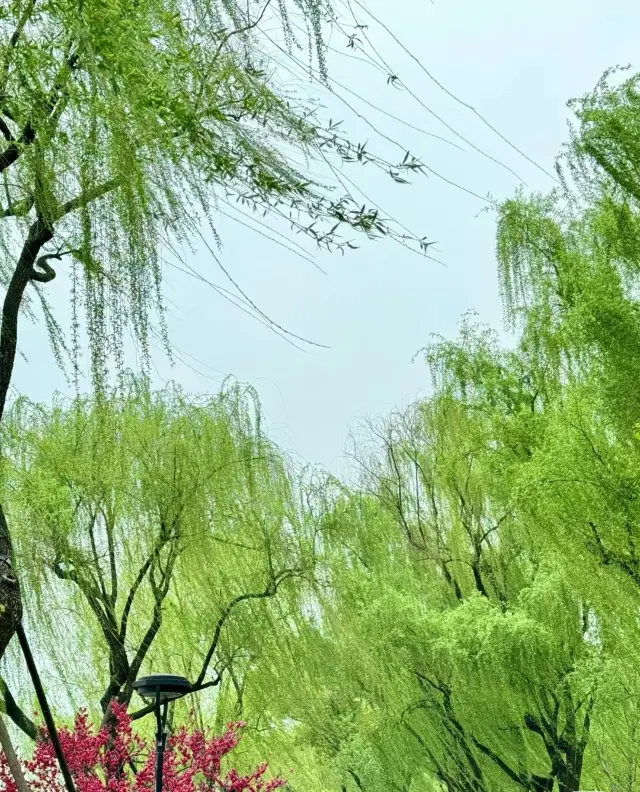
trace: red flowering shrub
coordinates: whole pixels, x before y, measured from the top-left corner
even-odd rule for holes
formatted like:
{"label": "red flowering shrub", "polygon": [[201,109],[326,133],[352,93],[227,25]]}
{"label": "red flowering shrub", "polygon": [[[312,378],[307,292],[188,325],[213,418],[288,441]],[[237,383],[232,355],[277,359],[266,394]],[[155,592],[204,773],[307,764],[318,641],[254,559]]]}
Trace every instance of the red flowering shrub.
{"label": "red flowering shrub", "polygon": [[[154,789],[156,758],[155,748],[150,748],[147,742],[133,733],[130,719],[124,707],[114,706],[115,729],[104,729],[96,732],[91,726],[85,713],[78,713],[73,729],[60,729],[60,740],[78,792],[150,792]],[[218,738],[200,730],[182,728],[169,738],[165,755],[163,789],[167,792],[273,792],[287,782],[279,778],[266,781],[267,764],[261,764],[251,775],[241,776],[235,768],[223,773],[221,767],[222,759],[240,743],[245,722],[229,724],[226,733]],[[37,742],[32,760],[22,763],[32,792],[65,792],[52,744],[47,738]],[[0,792],[18,792],[10,772],[6,757],[0,752]]]}

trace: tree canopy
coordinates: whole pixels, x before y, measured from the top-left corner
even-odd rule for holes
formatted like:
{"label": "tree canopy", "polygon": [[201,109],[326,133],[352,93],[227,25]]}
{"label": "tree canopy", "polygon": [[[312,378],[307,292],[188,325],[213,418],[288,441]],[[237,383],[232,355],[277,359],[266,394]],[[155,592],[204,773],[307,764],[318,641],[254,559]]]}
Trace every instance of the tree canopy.
{"label": "tree canopy", "polygon": [[[166,351],[171,351],[163,315],[162,268],[165,252],[193,239],[206,223],[216,237],[215,208],[219,198],[234,199],[253,210],[286,218],[293,230],[310,235],[320,246],[343,250],[354,243],[339,236],[341,227],[372,237],[386,235],[426,253],[427,243],[396,228],[373,207],[358,206],[350,195],[333,195],[329,186],[308,174],[311,161],[370,162],[404,184],[403,174],[422,168],[409,151],[397,166],[353,144],[333,124],[323,125],[314,103],[284,90],[272,56],[255,44],[266,11],[276,13],[287,50],[299,43],[290,21],[293,10],[306,26],[311,72],[327,80],[323,20],[332,14],[330,2],[311,0],[237,3],[233,0],[186,2],[167,0],[11,0],[0,8],[0,168],[3,184],[0,205],[0,279],[5,287],[0,334],[0,420],[6,407],[18,345],[19,314],[32,306],[31,284],[40,302],[56,358],[78,389],[82,340],[79,318],[86,318],[94,392],[104,399],[110,373],[124,374],[123,334],[129,330],[141,349],[143,374],[148,374],[151,319],[157,313]],[[111,636],[112,690],[139,668],[141,658],[116,660],[113,641],[130,629],[127,601],[116,619],[118,592],[103,585],[99,571],[88,582],[73,566],[73,559],[53,557],[53,567],[58,577],[71,574],[90,601],[91,609]],[[0,657],[16,631],[23,644],[21,587],[12,567],[13,547],[10,529],[0,506]],[[173,534],[155,541],[148,569],[157,609],[166,596],[175,555]],[[48,303],[44,286],[57,276],[51,262],[70,262],[71,327],[65,330]],[[94,598],[95,583],[103,600]]]}
{"label": "tree canopy", "polygon": [[[310,234],[322,247],[342,248],[353,243],[340,234],[345,229],[409,240],[372,207],[358,206],[348,194],[339,195],[307,174],[306,160],[369,161],[389,171],[391,164],[351,143],[335,126],[328,126],[312,99],[284,90],[273,56],[255,41],[267,10],[278,18],[287,47],[300,42],[291,25],[290,12],[301,16],[308,29],[312,69],[326,78],[324,19],[332,14],[329,2],[306,0],[242,4],[216,0],[192,3],[155,0],[129,2],[13,0],[4,6],[0,18],[0,132],[6,141],[0,160],[4,184],[0,243],[3,255],[2,276],[17,309],[29,279],[40,285],[55,276],[51,260],[70,257],[74,325],[69,339],[47,306],[45,291],[38,287],[58,362],[77,367],[78,312],[86,311],[95,386],[105,381],[107,361],[122,365],[122,330],[129,326],[140,343],[144,361],[148,359],[149,320],[162,307],[162,259],[174,245],[195,239],[205,223],[215,231],[217,198],[236,200],[256,211],[286,218],[295,230]],[[421,169],[419,163],[408,153],[393,175]],[[14,264],[22,254],[28,258],[19,288]],[[6,358],[2,377],[10,376]]]}
{"label": "tree canopy", "polygon": [[[367,425],[353,438],[354,480],[348,483],[315,469],[300,470],[267,438],[255,393],[231,382],[216,397],[194,398],[176,388],[154,393],[147,380],[125,379],[116,390],[47,407],[18,400],[3,422],[3,497],[14,528],[19,574],[28,584],[29,621],[43,658],[68,688],[57,704],[61,719],[82,704],[102,719],[113,696],[132,707],[131,682],[139,671],[162,664],[190,677],[201,688],[191,701],[197,717],[218,722],[243,714],[251,734],[250,763],[270,745],[276,773],[295,765],[291,788],[345,792],[454,792],[610,790],[636,792],[640,744],[637,724],[640,684],[636,658],[640,572],[638,514],[640,429],[638,414],[639,198],[637,141],[640,137],[639,77],[620,81],[614,71],[573,106],[577,120],[557,166],[562,186],[548,195],[518,194],[497,207],[496,254],[506,319],[514,335],[510,346],[471,315],[463,319],[458,339],[435,338],[423,351],[433,388],[430,397]],[[8,672],[4,684],[4,710],[23,731],[34,733],[27,703]]]}

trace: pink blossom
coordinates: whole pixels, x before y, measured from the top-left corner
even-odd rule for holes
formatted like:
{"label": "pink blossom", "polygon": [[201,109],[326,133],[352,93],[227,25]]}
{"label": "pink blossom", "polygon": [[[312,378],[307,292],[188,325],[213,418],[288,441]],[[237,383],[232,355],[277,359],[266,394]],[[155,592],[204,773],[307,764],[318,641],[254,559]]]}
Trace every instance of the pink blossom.
{"label": "pink blossom", "polygon": [[[156,752],[147,742],[133,732],[131,720],[123,706],[114,703],[112,709],[116,726],[96,731],[85,712],[78,712],[72,729],[60,729],[60,741],[78,792],[154,792]],[[261,764],[252,774],[242,775],[233,767],[224,774],[221,767],[223,760],[239,745],[246,722],[228,723],[227,731],[221,736],[215,736],[207,730],[180,728],[168,741],[164,767],[164,792],[274,792],[286,783],[283,779],[275,778],[265,782],[268,764]],[[65,792],[52,745],[44,731],[37,743],[32,759],[22,763],[32,792]],[[0,792],[18,792],[5,756],[0,752]]]}

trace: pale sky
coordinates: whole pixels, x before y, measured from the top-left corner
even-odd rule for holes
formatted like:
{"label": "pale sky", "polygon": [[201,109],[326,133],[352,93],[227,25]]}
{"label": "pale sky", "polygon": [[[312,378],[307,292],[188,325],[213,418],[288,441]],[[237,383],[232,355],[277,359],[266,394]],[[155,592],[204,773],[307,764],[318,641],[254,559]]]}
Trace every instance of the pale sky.
{"label": "pale sky", "polygon": [[[271,436],[286,450],[339,471],[348,432],[359,420],[405,406],[429,390],[429,376],[423,362],[411,358],[436,333],[452,337],[463,312],[475,309],[483,321],[502,328],[494,252],[494,217],[480,212],[484,203],[432,175],[403,187],[353,164],[344,172],[389,214],[435,241],[446,267],[421,258],[390,243],[359,240],[360,249],[345,256],[320,254],[317,259],[327,274],[224,217],[219,224],[224,243],[220,261],[264,312],[291,331],[330,347],[298,351],[201,284],[173,270],[167,270],[166,291],[171,304],[169,314],[170,337],[184,359],[170,371],[159,354],[156,362],[161,376],[177,380],[189,391],[216,391],[228,373],[257,387]],[[640,24],[640,4],[624,0],[560,0],[434,0],[368,0],[367,4],[447,89],[475,108],[508,139],[548,171],[567,136],[568,98],[590,91],[606,67],[634,61]],[[508,198],[519,183],[515,177],[459,140],[411,97],[386,85],[384,76],[334,52],[329,63],[332,78],[412,124],[457,142],[465,152],[406,128],[342,92],[383,133],[401,142],[435,171],[480,195]],[[517,171],[531,189],[547,191],[553,183],[430,80],[382,29],[358,10],[377,49],[420,100],[469,141]],[[66,390],[47,344],[45,329],[21,320],[21,347],[29,362],[18,360],[13,382],[19,392],[48,402],[55,390]],[[341,119],[353,137],[391,157],[403,158],[333,98],[326,114]],[[205,248],[188,262],[218,284],[231,288]],[[62,276],[46,287],[65,321],[66,281]],[[334,34],[332,46],[347,53],[344,40]]]}

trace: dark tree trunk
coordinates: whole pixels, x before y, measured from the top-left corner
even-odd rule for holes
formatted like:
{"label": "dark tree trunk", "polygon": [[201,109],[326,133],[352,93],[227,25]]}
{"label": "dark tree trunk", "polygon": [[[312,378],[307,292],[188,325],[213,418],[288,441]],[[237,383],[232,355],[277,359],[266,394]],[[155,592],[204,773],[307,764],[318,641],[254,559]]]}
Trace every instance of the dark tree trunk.
{"label": "dark tree trunk", "polygon": [[6,519],[1,504],[0,507],[0,658],[3,655],[18,626],[21,622],[23,613],[20,586],[12,567],[12,543]]}
{"label": "dark tree trunk", "polygon": [[[7,290],[3,306],[0,330],[0,421],[3,416],[12,375],[17,345],[18,318],[25,290],[30,280],[34,278],[39,254],[43,246],[52,239],[52,229],[39,219],[32,224]],[[9,529],[3,509],[0,504],[0,659],[4,654],[8,644],[22,620],[23,610],[19,583],[12,567],[12,544]]]}

